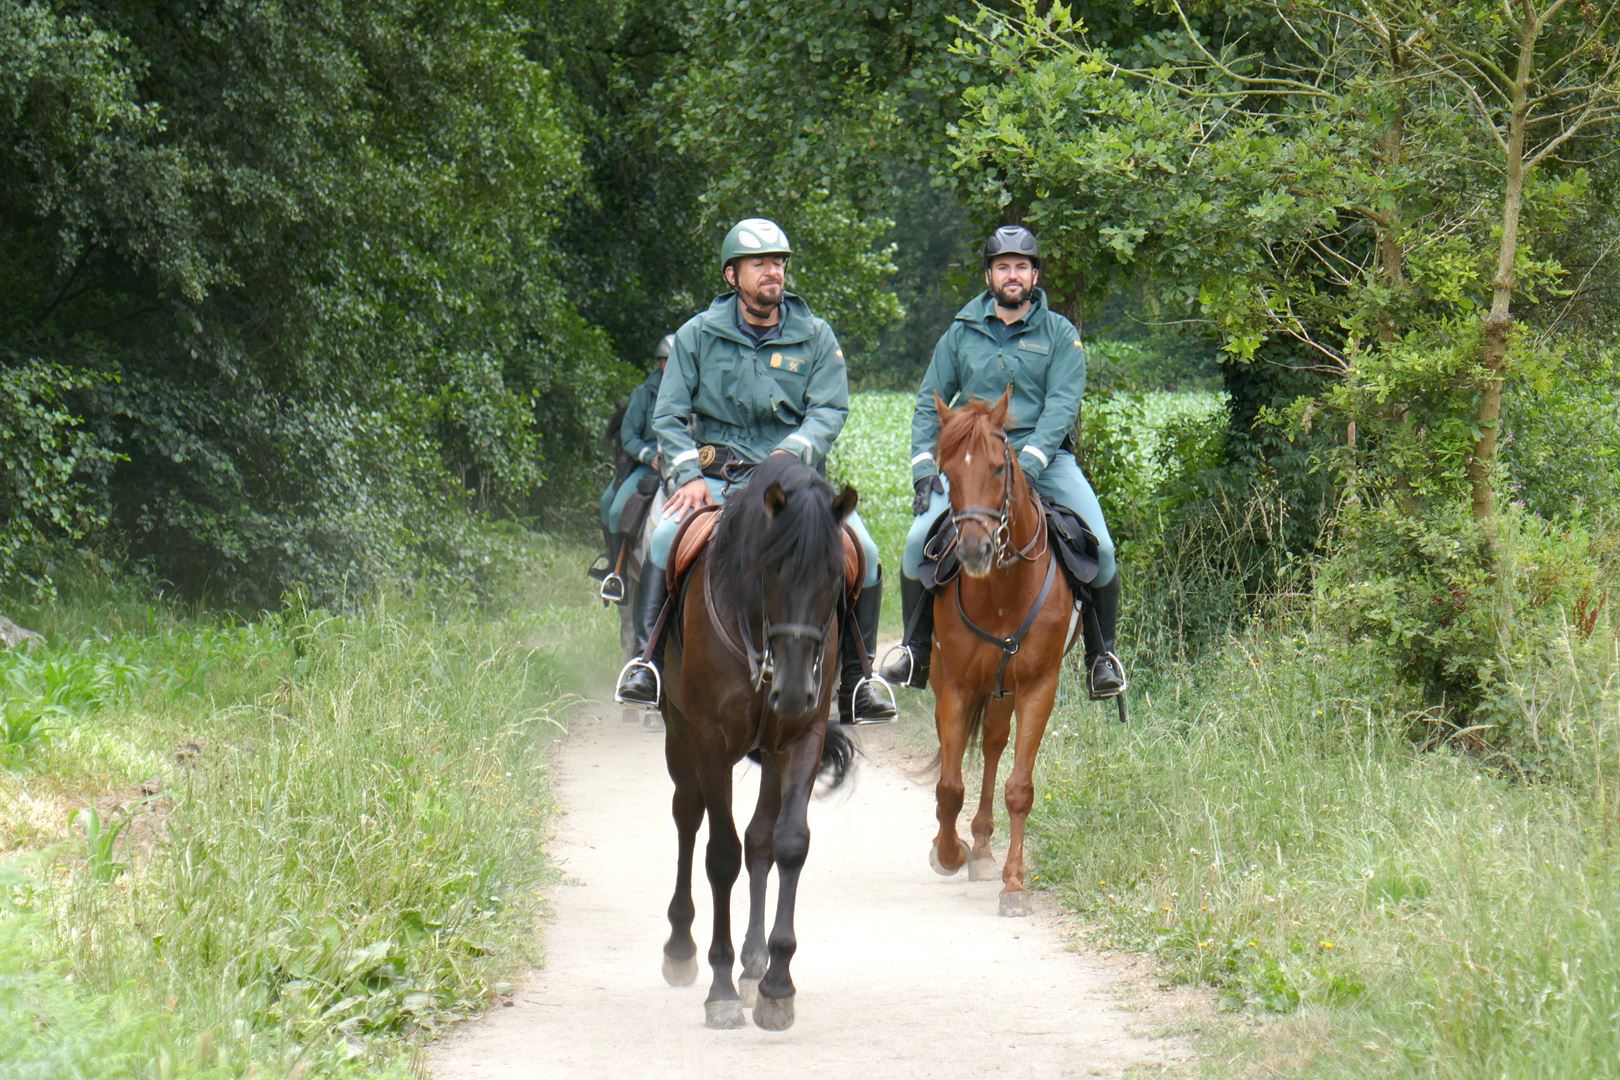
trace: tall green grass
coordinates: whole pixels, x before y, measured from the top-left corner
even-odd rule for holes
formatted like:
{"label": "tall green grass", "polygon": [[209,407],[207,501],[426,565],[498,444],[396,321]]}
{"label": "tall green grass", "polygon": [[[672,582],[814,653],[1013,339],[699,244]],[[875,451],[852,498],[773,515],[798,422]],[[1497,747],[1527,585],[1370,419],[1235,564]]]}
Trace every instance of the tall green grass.
{"label": "tall green grass", "polygon": [[545,754],[576,681],[571,660],[614,641],[615,627],[575,584],[578,551],[544,544],[532,551],[538,588],[510,611],[444,610],[393,597],[343,616],[299,606],[233,625],[85,594],[45,621],[56,644],[44,657],[116,657],[129,677],[66,715],[50,739],[18,757],[0,778],[0,818],[9,847],[43,852],[8,862],[0,902],[0,1076],[408,1076],[414,1035],[481,1006],[515,968],[533,959],[550,799]]}

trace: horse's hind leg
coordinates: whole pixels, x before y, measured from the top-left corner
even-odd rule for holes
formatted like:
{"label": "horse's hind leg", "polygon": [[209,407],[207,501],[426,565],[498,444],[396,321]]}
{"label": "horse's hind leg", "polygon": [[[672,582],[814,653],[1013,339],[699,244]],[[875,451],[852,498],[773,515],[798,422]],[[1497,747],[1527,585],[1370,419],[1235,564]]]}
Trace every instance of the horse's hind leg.
{"label": "horse's hind leg", "polygon": [[760,984],[753,1014],[756,1026],[768,1030],[784,1030],[794,1024],[794,988],[789,967],[796,948],[795,915],[797,887],[811,840],[807,817],[809,799],[821,759],[822,740],[815,732],[798,740],[778,759],[782,768],[780,806],[771,838],[778,878],[777,914],[768,943],[770,964]]}
{"label": "horse's hind leg", "polygon": [[994,821],[994,795],[1000,759],[1009,739],[1014,698],[991,698],[987,703],[983,732],[984,767],[978,808],[971,825],[973,843],[969,861],[969,878],[975,881],[993,880],[1000,876],[992,848]]}
{"label": "horse's hind leg", "polygon": [[692,932],[695,911],[692,895],[692,869],[696,835],[703,818],[704,804],[696,773],[688,757],[689,750],[679,733],[685,730],[685,723],[672,723],[666,730],[666,764],[675,787],[672,803],[672,815],[677,829],[678,841],[677,882],[667,911],[671,932],[664,947],[663,976],[671,986],[688,986],[694,982],[697,974],[696,945]]}
{"label": "horse's hind leg", "polygon": [[736,831],[731,809],[732,787],[731,766],[722,753],[706,757],[699,770],[708,820],[708,840],[706,854],[706,870],[713,900],[713,931],[708,957],[714,976],[705,1003],[706,1025],[712,1028],[735,1028],[744,1024],[742,1004],[732,978],[735,956],[732,938],[730,908],[731,892],[741,869],[742,846]]}
{"label": "horse's hind leg", "polygon": [[1022,916],[1030,914],[1031,906],[1024,882],[1026,871],[1024,843],[1027,820],[1034,801],[1033,775],[1036,757],[1055,698],[1057,674],[1055,669],[1049,677],[1019,693],[1017,704],[1018,724],[1014,763],[1006,784],[1005,799],[1009,820],[1009,848],[1002,875],[1004,884],[999,903],[1000,914],[1007,916]]}
{"label": "horse's hind leg", "polygon": [[754,815],[745,833],[745,859],[749,880],[749,920],[742,951],[742,969],[738,990],[745,1006],[753,1007],[757,999],[757,987],[766,970],[768,959],[764,927],[764,912],[768,877],[773,858],[773,834],[780,808],[780,777],[774,765],[768,764],[762,770],[758,798]]}

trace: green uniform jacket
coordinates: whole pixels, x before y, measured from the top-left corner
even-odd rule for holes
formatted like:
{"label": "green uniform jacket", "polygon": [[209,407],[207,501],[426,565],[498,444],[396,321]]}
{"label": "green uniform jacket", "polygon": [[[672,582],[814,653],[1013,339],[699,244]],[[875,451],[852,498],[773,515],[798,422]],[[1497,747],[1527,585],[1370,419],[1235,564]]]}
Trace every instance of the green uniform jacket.
{"label": "green uniform jacket", "polygon": [[790,293],[783,296],[781,335],[756,347],[737,324],[735,293],[725,293],[677,331],[651,422],[669,474],[677,487],[699,477],[698,444],[724,446],[746,460],[759,461],[778,448],[793,453],[814,467],[820,468],[849,413],[845,358],[829,325],[813,315],[803,301]]}
{"label": "green uniform jacket", "polygon": [[652,425],[653,410],[659,391],[663,373],[655,367],[645,380],[632,391],[621,420],[620,439],[623,449],[632,460],[644,465],[650,465],[656,456],[658,448]]}
{"label": "green uniform jacket", "polygon": [[1085,359],[1079,333],[1070,321],[1049,308],[1044,290],[1035,289],[1032,308],[1004,342],[998,342],[986,321],[993,316],[993,299],[987,290],[961,308],[936,346],[915,403],[911,438],[913,480],[938,472],[934,454],[940,426],[934,401],[935,392],[952,407],[976,398],[992,403],[1011,385],[1008,435],[1029,480],[1036,480],[1074,429],[1085,384]]}

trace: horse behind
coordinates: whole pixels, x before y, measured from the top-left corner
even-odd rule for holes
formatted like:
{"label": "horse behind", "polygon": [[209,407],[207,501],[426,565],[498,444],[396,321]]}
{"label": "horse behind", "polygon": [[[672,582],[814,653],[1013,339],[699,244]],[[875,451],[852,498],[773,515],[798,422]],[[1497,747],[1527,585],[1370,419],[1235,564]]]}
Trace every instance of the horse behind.
{"label": "horse behind", "polygon": [[[992,849],[993,797],[1000,759],[1011,737],[1013,713],[1018,721],[1013,765],[1004,794],[1011,829],[998,908],[1003,916],[1029,914],[1024,847],[1026,824],[1034,799],[1033,768],[1055,697],[1063,657],[1073,637],[1075,601],[1064,575],[1059,572],[1039,501],[1013,453],[1005,431],[1010,397],[1006,392],[994,406],[975,401],[953,411],[935,397],[941,425],[936,456],[949,483],[957,556],[963,573],[936,593],[932,665],[942,768],[936,789],[937,835],[931,848],[930,863],[939,874],[952,875],[967,863],[971,880],[991,880],[996,868]],[[968,741],[982,729],[984,773],[978,810],[972,821],[972,852],[958,836],[956,822],[964,802],[963,757]]]}
{"label": "horse behind", "polygon": [[[696,830],[708,814],[708,838],[705,865],[713,899],[713,930],[708,957],[713,976],[705,1006],[706,1024],[716,1029],[742,1026],[745,1003],[759,1028],[782,1030],[793,1024],[795,991],[788,967],[796,949],[794,918],[797,883],[809,849],[808,802],[818,775],[827,774],[833,788],[844,781],[853,763],[853,745],[840,729],[827,723],[837,666],[843,572],[842,523],[858,501],[851,487],[837,495],[812,469],[788,455],[773,455],[755,469],[747,486],[727,502],[711,544],[686,575],[676,634],[666,651],[665,757],[675,788],[672,811],[678,834],[677,880],[668,910],[671,932],[664,948],[663,973],[670,985],[689,985],[697,975],[692,876]],[[742,956],[741,994],[734,984],[730,897],[744,853],[732,815],[732,766],[746,754],[758,760],[762,768],[757,805],[746,831],[749,915]],[[764,925],[766,882],[773,865],[779,877],[775,920],[767,941]]]}

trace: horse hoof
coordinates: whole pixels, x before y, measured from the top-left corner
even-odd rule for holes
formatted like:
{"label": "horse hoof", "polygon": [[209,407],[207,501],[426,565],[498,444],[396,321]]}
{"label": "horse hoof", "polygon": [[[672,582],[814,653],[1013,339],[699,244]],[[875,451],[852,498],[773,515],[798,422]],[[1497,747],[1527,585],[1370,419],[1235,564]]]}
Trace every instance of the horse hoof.
{"label": "horse hoof", "polygon": [[1031,912],[1031,906],[1028,892],[1024,890],[1001,892],[999,899],[999,914],[1004,917],[1027,917]]}
{"label": "horse hoof", "polygon": [[734,999],[705,1001],[705,1024],[710,1029],[735,1029],[743,1027],[746,1022],[741,1001]]}
{"label": "horse hoof", "polygon": [[970,858],[969,865],[969,880],[974,881],[983,881],[998,880],[1002,877],[1000,867],[993,856]]}
{"label": "horse hoof", "polygon": [[663,959],[662,974],[667,984],[674,987],[691,986],[697,977],[698,965],[695,957],[683,958],[675,958],[666,954]]}
{"label": "horse hoof", "polygon": [[755,1025],[763,1030],[782,1031],[791,1027],[795,1020],[793,995],[783,998],[772,998],[760,994],[753,1008],[753,1017]]}
{"label": "horse hoof", "polygon": [[[952,876],[961,870],[963,864],[947,868],[940,859],[937,839],[931,844],[930,853],[930,865],[935,872],[943,876]],[[965,846],[958,840],[958,847],[965,851]]]}
{"label": "horse hoof", "polygon": [[743,976],[738,980],[738,992],[744,1006],[752,1009],[756,1007],[758,999],[758,988],[760,979],[755,977]]}

